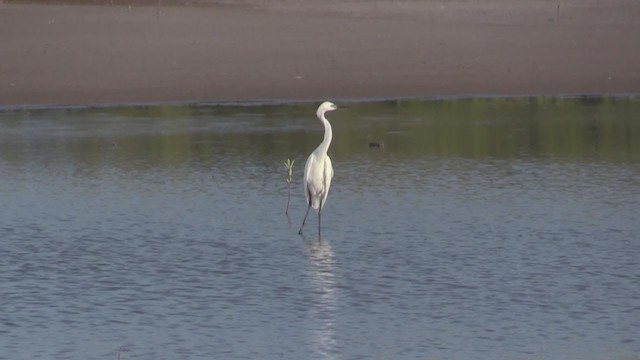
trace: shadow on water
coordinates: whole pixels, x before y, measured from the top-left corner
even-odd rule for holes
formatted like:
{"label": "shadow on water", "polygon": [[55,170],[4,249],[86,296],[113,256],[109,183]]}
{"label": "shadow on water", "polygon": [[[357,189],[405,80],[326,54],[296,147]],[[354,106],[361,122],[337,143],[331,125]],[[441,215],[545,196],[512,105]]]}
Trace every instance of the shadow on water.
{"label": "shadow on water", "polygon": [[[376,157],[383,161],[401,161],[423,158],[427,156],[477,158],[557,157],[569,160],[640,161],[640,143],[636,140],[640,131],[640,101],[634,98],[570,99],[533,99],[474,99],[454,101],[409,101],[356,104],[330,115],[335,133],[330,153],[336,162]],[[37,160],[46,162],[62,155],[69,160],[92,168],[111,163],[119,167],[174,167],[202,160],[220,163],[237,168],[249,163],[261,164],[294,156],[300,166],[322,136],[321,129],[313,119],[314,105],[291,106],[219,107],[193,106],[164,106],[75,110],[35,111],[26,116],[19,113],[0,114],[0,142],[1,160],[13,163]],[[46,152],[34,160],[34,149],[47,148]],[[385,144],[378,148],[369,144]]]}

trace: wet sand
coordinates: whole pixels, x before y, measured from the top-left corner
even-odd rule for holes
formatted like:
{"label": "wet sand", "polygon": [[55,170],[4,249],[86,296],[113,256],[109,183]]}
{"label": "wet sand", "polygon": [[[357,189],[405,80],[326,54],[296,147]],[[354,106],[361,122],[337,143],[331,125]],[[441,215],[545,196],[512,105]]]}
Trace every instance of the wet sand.
{"label": "wet sand", "polygon": [[328,99],[339,100],[438,96],[612,94],[640,93],[640,5],[637,0],[616,0],[548,1],[528,0],[340,1],[332,0],[319,4],[310,0],[262,1],[114,0],[114,5],[97,6],[72,4],[56,5],[0,3],[0,105],[104,104],[179,101],[315,100]]}

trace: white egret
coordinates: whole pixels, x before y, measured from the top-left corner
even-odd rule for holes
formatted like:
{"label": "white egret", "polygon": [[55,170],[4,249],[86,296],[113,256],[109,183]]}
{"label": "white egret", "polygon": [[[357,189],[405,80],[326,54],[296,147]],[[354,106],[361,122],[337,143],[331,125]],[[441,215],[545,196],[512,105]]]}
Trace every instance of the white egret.
{"label": "white egret", "polygon": [[332,166],[331,160],[327,154],[327,152],[332,140],[332,129],[330,123],[325,117],[325,112],[336,110],[338,106],[328,101],[322,103],[318,108],[316,114],[318,118],[324,125],[324,138],[320,145],[311,153],[306,162],[304,174],[304,191],[308,207],[300,229],[298,234],[302,234],[304,225],[310,210],[312,207],[318,211],[318,234],[320,238],[321,218],[321,212],[326,201],[334,172]]}

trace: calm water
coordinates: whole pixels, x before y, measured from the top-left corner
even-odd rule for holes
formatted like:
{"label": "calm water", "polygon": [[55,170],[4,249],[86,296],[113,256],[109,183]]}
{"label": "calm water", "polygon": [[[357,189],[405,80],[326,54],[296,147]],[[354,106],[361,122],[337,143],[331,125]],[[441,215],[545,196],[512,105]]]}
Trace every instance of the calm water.
{"label": "calm water", "polygon": [[[478,100],[357,104],[328,115],[334,126],[334,143],[330,151],[336,173],[323,218],[323,240],[316,238],[317,218],[310,215],[305,238],[296,234],[305,210],[301,180],[304,161],[323,136],[312,105],[233,107],[158,107],[0,113],[0,359],[118,359],[151,359],[640,359],[640,99]],[[296,159],[289,220],[284,214],[287,192],[283,160]]]}

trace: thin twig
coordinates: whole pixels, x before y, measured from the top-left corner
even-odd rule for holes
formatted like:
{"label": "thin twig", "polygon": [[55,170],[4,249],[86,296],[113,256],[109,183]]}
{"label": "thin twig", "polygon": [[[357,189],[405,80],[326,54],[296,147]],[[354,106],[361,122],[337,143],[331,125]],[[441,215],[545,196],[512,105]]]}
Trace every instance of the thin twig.
{"label": "thin twig", "polygon": [[287,204],[286,208],[285,213],[288,217],[288,211],[290,203],[291,185],[293,179],[292,175],[292,171],[295,160],[287,159],[284,163],[287,170],[287,176],[286,180],[288,184],[288,195]]}

